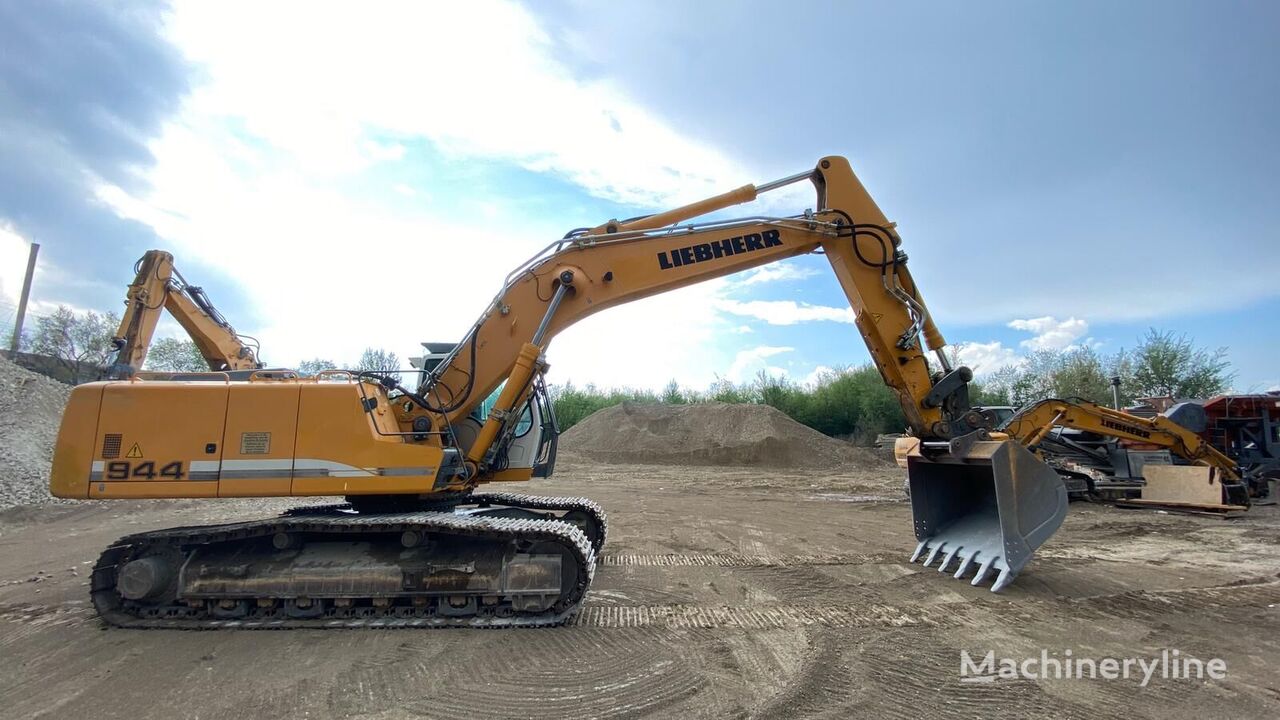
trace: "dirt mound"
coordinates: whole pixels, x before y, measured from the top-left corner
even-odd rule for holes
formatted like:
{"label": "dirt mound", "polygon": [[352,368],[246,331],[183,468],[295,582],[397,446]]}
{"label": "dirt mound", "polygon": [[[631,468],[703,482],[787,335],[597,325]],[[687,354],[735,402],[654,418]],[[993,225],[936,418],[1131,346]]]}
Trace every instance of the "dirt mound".
{"label": "dirt mound", "polygon": [[0,509],[20,504],[44,503],[52,500],[47,489],[51,458],[62,415],[71,387],[18,366],[0,356]]}
{"label": "dirt mound", "polygon": [[560,449],[600,462],[670,465],[707,465],[828,468],[851,464],[874,464],[878,462],[869,451],[829,437],[797,422],[775,408],[765,405],[714,403],[685,405],[641,404],[629,402],[599,410],[565,432],[560,441]]}

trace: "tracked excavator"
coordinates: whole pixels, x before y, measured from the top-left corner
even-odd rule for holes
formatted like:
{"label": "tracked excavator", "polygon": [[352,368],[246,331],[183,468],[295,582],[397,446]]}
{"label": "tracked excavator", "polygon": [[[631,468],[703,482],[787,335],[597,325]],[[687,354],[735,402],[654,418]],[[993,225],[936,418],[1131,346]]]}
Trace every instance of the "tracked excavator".
{"label": "tracked excavator", "polygon": [[[134,264],[135,278],[128,288],[125,301],[126,309],[112,342],[118,354],[107,375],[114,379],[128,379],[141,373],[162,311],[167,310],[189,335],[211,370],[235,373],[240,377],[247,377],[247,373],[264,367],[258,359],[258,346],[256,340],[239,334],[216,308],[201,287],[188,284],[176,268],[172,254],[159,250],[150,250]],[[163,374],[151,373],[151,379],[161,379]]]}
{"label": "tracked excavator", "polygon": [[[1204,440],[1196,429],[1204,425],[1204,407],[1194,403],[1182,403],[1155,417],[1141,417],[1103,406],[1081,398],[1051,398],[1024,405],[997,426],[1002,434],[1033,452],[1061,475],[1071,495],[1089,495],[1096,492],[1095,477],[1081,471],[1079,464],[1062,462],[1060,456],[1072,451],[1112,470],[1121,463],[1127,467],[1130,461],[1125,450],[1117,448],[1118,458],[1103,450],[1086,446],[1062,435],[1062,429],[1081,431],[1107,438],[1165,450],[1187,464],[1214,468],[1222,490],[1222,504],[1248,506],[1250,502],[1246,481],[1237,463]],[[921,440],[912,436],[896,440],[895,453],[900,466],[908,467],[908,456]]]}
{"label": "tracked excavator", "polygon": [[[1014,439],[1037,452],[1046,444],[1064,445],[1085,455],[1097,455],[1103,451],[1086,447],[1060,435],[1059,428],[1067,428],[1169,451],[1172,455],[1189,464],[1214,468],[1222,490],[1222,504],[1248,506],[1250,502],[1247,484],[1237,463],[1204,440],[1196,429],[1205,425],[1203,406],[1193,403],[1176,404],[1167,412],[1147,419],[1080,399],[1058,399],[1054,398],[1027,405],[1006,421],[1001,429]],[[1110,466],[1128,463],[1127,453],[1119,449],[1119,459],[1108,455],[1096,458]],[[1061,472],[1070,479],[1074,476],[1087,485],[1092,479],[1072,469],[1062,468]]]}
{"label": "tracked excavator", "polygon": [[[591,500],[478,491],[481,485],[551,476],[555,466],[557,429],[544,378],[548,342],[573,322],[622,303],[797,256],[824,254],[855,313],[855,324],[886,384],[895,392],[918,443],[908,459],[916,548],[912,559],[942,557],[939,568],[998,590],[1008,585],[1065,518],[1068,496],[1059,476],[1016,440],[994,430],[989,417],[969,407],[970,369],[955,365],[911,275],[901,238],[842,157],[831,156],[795,176],[736,190],[667,212],[571,231],[513,270],[462,339],[422,366],[420,380],[404,385],[395,373],[331,371],[312,378],[253,373],[241,381],[224,372],[185,381],[126,380],[83,385],[73,390],[59,435],[49,486],[63,498],[183,498],[345,496],[346,503],[300,508],[262,520],[144,532],[122,538],[103,552],[91,576],[92,602],[106,622],[123,627],[548,626],[570,619],[586,594],[607,534],[606,514]],[[815,208],[796,215],[694,220],[790,184],[811,182],[817,192]]]}

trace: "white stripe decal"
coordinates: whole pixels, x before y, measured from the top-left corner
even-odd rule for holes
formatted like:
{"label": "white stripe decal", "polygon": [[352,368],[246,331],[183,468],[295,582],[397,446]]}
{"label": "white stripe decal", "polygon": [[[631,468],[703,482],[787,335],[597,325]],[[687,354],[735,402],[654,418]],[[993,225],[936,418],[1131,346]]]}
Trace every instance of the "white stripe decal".
{"label": "white stripe decal", "polygon": [[[286,477],[305,478],[324,477],[347,478],[386,476],[434,475],[436,469],[430,466],[373,468],[361,468],[334,461],[310,458],[290,459],[235,459],[218,461],[212,460],[192,460],[188,462],[188,478],[213,480],[219,479],[278,478]],[[91,462],[91,480],[96,481],[100,480],[106,465],[105,461],[97,460]]]}
{"label": "white stripe decal", "polygon": [[334,477],[357,477],[374,475],[370,471],[342,463],[333,461],[305,458],[296,458],[293,466],[295,471],[328,471],[323,473]]}
{"label": "white stripe decal", "polygon": [[231,470],[288,470],[293,468],[295,462],[291,459],[263,459],[245,460],[222,460],[221,467],[222,471]]}

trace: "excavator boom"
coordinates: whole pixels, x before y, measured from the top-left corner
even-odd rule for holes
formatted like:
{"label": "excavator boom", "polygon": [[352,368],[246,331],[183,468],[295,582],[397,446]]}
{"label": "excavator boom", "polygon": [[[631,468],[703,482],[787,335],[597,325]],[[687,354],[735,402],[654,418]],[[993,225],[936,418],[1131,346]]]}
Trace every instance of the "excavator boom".
{"label": "excavator boom", "polygon": [[[1067,493],[1058,475],[1018,444],[992,432],[990,419],[968,403],[969,368],[954,366],[908,266],[901,238],[842,157],[831,156],[808,171],[647,217],[570,232],[515,269],[460,342],[442,347],[413,388],[390,372],[328,373],[316,378],[256,372],[243,381],[95,383],[75,389],[60,433],[50,485],[56,496],[107,498],[344,495],[351,504],[254,524],[153,533],[125,538],[105,554],[95,578],[95,604],[112,623],[151,626],[206,626],[227,619],[286,617],[304,625],[319,617],[403,618],[434,625],[555,625],[579,604],[605,536],[605,516],[591,501],[476,493],[482,483],[525,480],[553,472],[557,428],[544,383],[546,347],[559,332],[586,316],[634,300],[807,253],[824,253],[853,310],[856,327],[919,442],[910,464],[917,556],[943,557],[940,570],[959,558],[959,578],[972,566],[975,586],[995,572],[994,590],[1005,587],[1064,519]],[[784,185],[809,181],[816,190],[815,208],[797,215],[694,221]],[[360,567],[358,587],[332,568]],[[165,421],[180,406],[187,423]]]}
{"label": "excavator boom", "polygon": [[1136,416],[1081,399],[1065,399],[1051,398],[1022,407],[1000,429],[1024,447],[1035,449],[1058,428],[1080,430],[1111,438],[1160,447],[1191,464],[1214,468],[1222,482],[1224,493],[1234,492],[1237,497],[1223,499],[1224,503],[1248,503],[1247,492],[1241,484],[1241,475],[1236,462],[1215,448],[1192,428],[1188,428],[1166,415],[1158,415],[1149,418]]}
{"label": "excavator boom", "polygon": [[127,379],[142,370],[162,310],[167,310],[189,335],[211,370],[220,372],[262,369],[255,347],[245,342],[251,338],[239,335],[215,307],[200,287],[189,285],[175,267],[172,254],[159,250],[149,250],[135,265],[136,276],[126,295],[126,309],[113,342],[119,353],[109,375],[118,379]]}

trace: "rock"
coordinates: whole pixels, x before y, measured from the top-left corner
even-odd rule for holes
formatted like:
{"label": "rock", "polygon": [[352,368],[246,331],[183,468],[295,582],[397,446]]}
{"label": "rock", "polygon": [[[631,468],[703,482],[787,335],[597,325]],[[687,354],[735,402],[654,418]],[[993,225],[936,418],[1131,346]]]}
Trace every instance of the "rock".
{"label": "rock", "polygon": [[0,509],[22,504],[41,504],[54,501],[48,492],[49,470],[59,425],[71,388],[67,385],[19,367],[4,357],[0,357]]}

